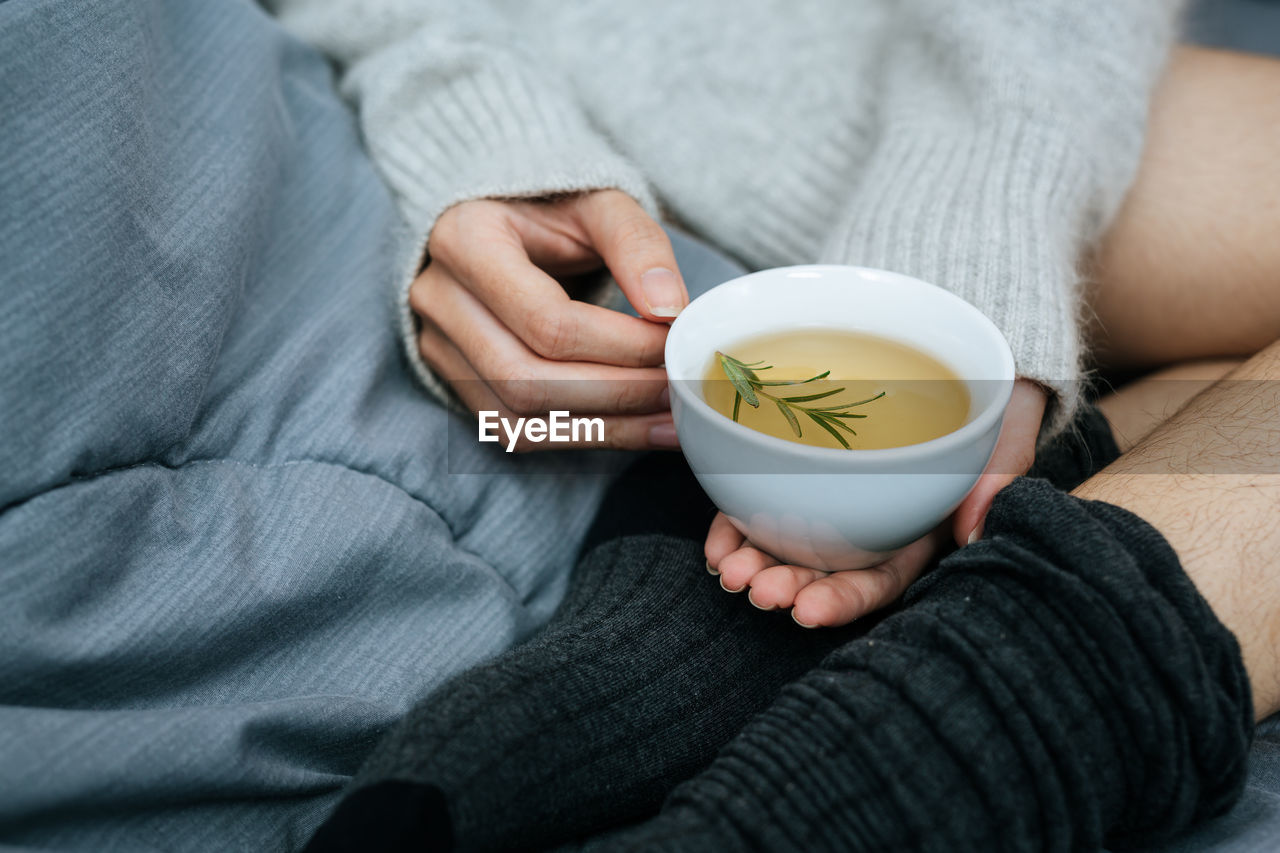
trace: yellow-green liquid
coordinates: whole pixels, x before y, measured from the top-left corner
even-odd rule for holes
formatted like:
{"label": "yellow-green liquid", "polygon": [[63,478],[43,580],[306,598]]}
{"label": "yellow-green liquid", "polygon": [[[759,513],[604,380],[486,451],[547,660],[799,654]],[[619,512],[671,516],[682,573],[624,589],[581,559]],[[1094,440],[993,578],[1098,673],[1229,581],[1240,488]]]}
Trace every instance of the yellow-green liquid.
{"label": "yellow-green liquid", "polygon": [[[837,330],[803,329],[750,338],[722,349],[726,354],[746,363],[761,361],[771,369],[754,368],[760,380],[802,380],[829,370],[828,379],[792,386],[766,386],[762,391],[780,397],[806,395],[842,388],[839,394],[795,405],[820,408],[855,402],[885,392],[880,399],[842,411],[867,417],[843,420],[857,435],[839,430],[851,449],[880,449],[916,444],[953,432],[967,421],[970,405],[967,388],[954,372],[933,357],[897,342],[876,336]],[[844,449],[838,441],[801,411],[793,410],[802,434],[798,436],[775,402],[760,395],[758,409],[741,402],[737,421],[745,426],[776,437],[808,445]],[[703,394],[708,404],[727,417],[732,417],[735,389],[724,373],[718,358],[713,357],[703,379]]]}

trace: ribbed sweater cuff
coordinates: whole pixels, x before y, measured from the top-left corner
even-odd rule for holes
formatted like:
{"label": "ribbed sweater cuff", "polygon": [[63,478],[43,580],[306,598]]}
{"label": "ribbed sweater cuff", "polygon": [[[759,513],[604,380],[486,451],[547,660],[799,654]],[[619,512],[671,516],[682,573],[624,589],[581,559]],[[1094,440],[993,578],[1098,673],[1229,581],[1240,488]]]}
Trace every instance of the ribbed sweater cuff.
{"label": "ribbed sweater cuff", "polygon": [[421,359],[416,342],[416,322],[408,306],[408,288],[421,267],[432,228],[444,210],[462,201],[485,198],[534,198],[601,189],[619,189],[631,195],[656,217],[657,207],[649,187],[635,167],[615,151],[590,125],[564,86],[543,77],[520,58],[478,46],[453,48],[453,55],[411,56],[418,42],[411,39],[354,68],[343,86],[359,97],[362,125],[371,155],[394,193],[407,227],[403,266],[396,293],[401,331],[408,357],[423,385],[445,400],[448,392]]}
{"label": "ribbed sweater cuff", "polygon": [[1089,165],[1070,147],[1068,134],[1039,118],[1008,115],[982,118],[962,134],[941,126],[933,130],[906,122],[887,133],[844,215],[824,246],[824,260],[883,268],[910,274],[943,287],[972,303],[994,321],[1011,345],[1019,374],[1041,383],[1054,393],[1041,437],[1049,438],[1069,422],[1080,400],[1076,254],[1093,179]]}

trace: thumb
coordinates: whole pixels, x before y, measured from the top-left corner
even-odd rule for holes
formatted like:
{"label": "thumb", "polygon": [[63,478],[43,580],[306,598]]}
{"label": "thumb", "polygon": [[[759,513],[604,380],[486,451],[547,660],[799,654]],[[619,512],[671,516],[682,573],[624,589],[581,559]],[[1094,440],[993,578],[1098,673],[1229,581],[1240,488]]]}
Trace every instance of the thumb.
{"label": "thumb", "polygon": [[[990,510],[996,494],[1012,483],[1017,476],[1011,472],[983,474],[969,494],[954,514],[953,529],[956,543],[959,547],[974,542],[981,538],[984,529],[986,516]],[[993,458],[992,465],[998,466],[998,460]]]}
{"label": "thumb", "polygon": [[645,319],[668,323],[688,304],[687,290],[678,269],[670,241],[661,226],[633,199],[621,191],[607,190],[587,194],[578,203],[580,223],[632,306]]}
{"label": "thumb", "polygon": [[1029,470],[1035,459],[1036,444],[1047,401],[1047,394],[1040,385],[1020,377],[1015,383],[996,448],[985,472],[954,514],[953,526],[956,543],[961,546],[977,540],[982,535],[986,516],[998,492]]}

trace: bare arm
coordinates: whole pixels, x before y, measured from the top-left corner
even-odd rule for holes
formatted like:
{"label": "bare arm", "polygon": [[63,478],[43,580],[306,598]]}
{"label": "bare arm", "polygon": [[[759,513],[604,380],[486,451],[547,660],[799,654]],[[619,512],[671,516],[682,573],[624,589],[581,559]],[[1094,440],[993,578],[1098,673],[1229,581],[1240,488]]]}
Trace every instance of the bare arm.
{"label": "bare arm", "polygon": [[1160,531],[1174,547],[1186,571],[1221,620],[1238,638],[1253,689],[1258,719],[1280,710],[1280,573],[1280,527],[1275,523],[1280,503],[1280,341],[1262,351],[1201,394],[1112,465],[1075,490],[1076,496],[1114,503],[1141,516]]}

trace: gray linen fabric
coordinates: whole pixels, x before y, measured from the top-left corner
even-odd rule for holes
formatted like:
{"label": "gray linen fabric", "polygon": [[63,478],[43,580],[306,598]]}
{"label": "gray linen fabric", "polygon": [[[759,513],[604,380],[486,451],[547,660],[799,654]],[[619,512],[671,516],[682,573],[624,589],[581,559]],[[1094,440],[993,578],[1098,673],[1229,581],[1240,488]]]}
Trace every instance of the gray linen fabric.
{"label": "gray linen fabric", "polygon": [[[392,199],[362,151],[354,118],[337,95],[327,62],[246,0],[173,2],[116,0],[12,0],[0,8],[0,477],[0,844],[85,850],[278,850],[303,842],[385,726],[446,677],[500,651],[538,629],[558,603],[573,556],[616,457],[569,454],[518,458],[445,435],[475,429],[449,415],[414,383],[398,344],[392,298],[400,224]],[[708,276],[735,272],[702,250]],[[482,465],[497,476],[460,475]]]}

